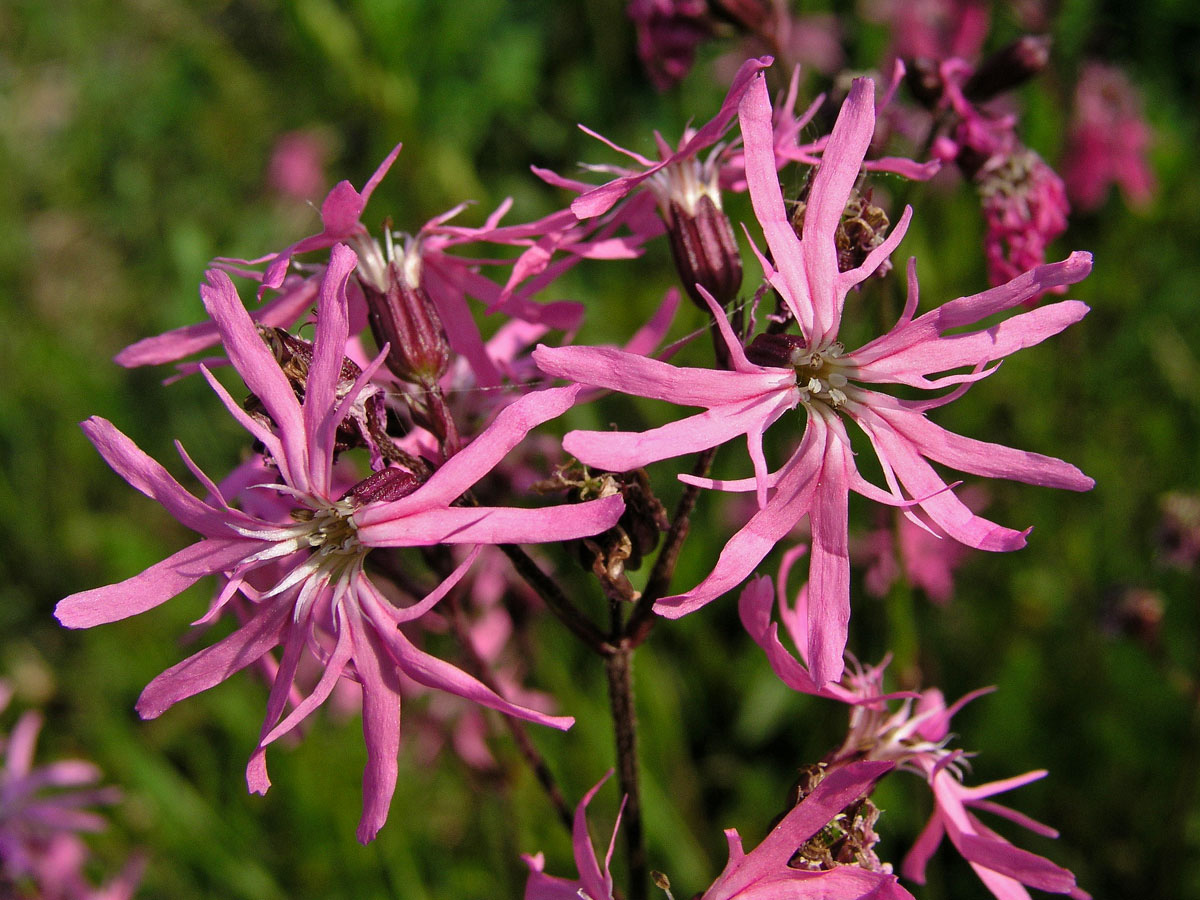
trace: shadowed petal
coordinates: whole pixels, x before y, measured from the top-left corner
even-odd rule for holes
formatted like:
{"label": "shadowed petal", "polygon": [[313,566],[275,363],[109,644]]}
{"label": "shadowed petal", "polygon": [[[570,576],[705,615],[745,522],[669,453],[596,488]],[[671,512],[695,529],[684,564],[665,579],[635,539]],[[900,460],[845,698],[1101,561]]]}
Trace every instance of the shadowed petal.
{"label": "shadowed petal", "polygon": [[282,642],[291,605],[290,601],[275,601],[258,609],[250,621],[222,640],[164,671],[148,684],[137,701],[136,709],[143,719],[155,719],[175,703],[209,689],[259,659],[267,652]]}

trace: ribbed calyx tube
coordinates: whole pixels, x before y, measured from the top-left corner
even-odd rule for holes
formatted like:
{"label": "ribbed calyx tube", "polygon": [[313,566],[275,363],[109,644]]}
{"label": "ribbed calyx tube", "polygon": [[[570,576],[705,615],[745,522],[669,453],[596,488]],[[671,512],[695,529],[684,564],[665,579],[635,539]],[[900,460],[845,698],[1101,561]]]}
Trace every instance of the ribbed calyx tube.
{"label": "ribbed calyx tube", "polygon": [[387,291],[381,291],[369,284],[363,284],[371,330],[378,345],[389,344],[386,365],[399,379],[424,386],[433,385],[447,370],[451,359],[450,350],[439,314],[423,286],[410,284],[396,263],[388,264]]}
{"label": "ribbed calyx tube", "polygon": [[1050,36],[1038,36],[1026,35],[1012,42],[985,59],[965,83],[962,88],[963,96],[973,103],[983,103],[1022,84],[1044,69],[1050,60],[1051,40]]}
{"label": "ribbed calyx tube", "polygon": [[727,216],[706,194],[695,200],[694,212],[688,212],[678,201],[670,200],[665,217],[672,255],[683,285],[694,303],[703,311],[708,312],[709,307],[697,288],[697,283],[706,290],[723,306],[735,298],[742,282],[742,264],[732,227]]}

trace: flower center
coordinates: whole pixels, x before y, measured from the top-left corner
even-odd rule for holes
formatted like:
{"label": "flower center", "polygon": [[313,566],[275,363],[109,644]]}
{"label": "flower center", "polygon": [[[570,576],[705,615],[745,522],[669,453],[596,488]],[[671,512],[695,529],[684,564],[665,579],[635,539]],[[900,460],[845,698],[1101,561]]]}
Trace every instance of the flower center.
{"label": "flower center", "polygon": [[718,212],[722,210],[721,193],[718,184],[718,169],[714,162],[723,145],[718,145],[715,152],[703,161],[691,158],[680,160],[666,166],[647,179],[648,185],[658,201],[663,217],[670,224],[673,214],[671,208],[674,203],[683,213],[693,217],[697,215],[702,198],[707,197]]}
{"label": "flower center", "polygon": [[747,358],[755,364],[782,368],[791,367],[795,369],[797,386],[803,403],[819,400],[837,410],[848,401],[846,389],[856,368],[855,360],[845,355],[845,346],[839,342],[833,342],[818,348],[809,347],[803,338],[797,335],[762,333],[745,349]]}
{"label": "flower center", "polygon": [[795,350],[788,361],[795,367],[797,375],[797,385],[801,392],[803,401],[820,400],[837,409],[846,403],[847,396],[844,390],[849,382],[846,372],[853,364],[842,359],[845,349],[841,343],[836,342],[820,350]]}
{"label": "flower center", "polygon": [[333,566],[364,554],[367,550],[358,542],[357,529],[353,516],[356,507],[352,498],[346,498],[313,508],[293,510],[292,517],[308,526],[300,536],[300,542],[313,548],[316,564],[321,567]]}

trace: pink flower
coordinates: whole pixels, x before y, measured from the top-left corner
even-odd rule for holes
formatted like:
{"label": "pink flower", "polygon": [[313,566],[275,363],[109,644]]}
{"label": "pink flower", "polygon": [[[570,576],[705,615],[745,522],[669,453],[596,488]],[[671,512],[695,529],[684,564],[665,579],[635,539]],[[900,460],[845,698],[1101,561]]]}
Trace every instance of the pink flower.
{"label": "pink flower", "polygon": [[900,58],[938,60],[954,57],[971,57],[978,53],[986,38],[990,23],[988,5],[978,0],[868,0],[863,4],[866,16],[875,21],[890,22],[893,43],[891,54]]}
{"label": "pink flower", "polygon": [[1142,113],[1140,100],[1126,75],[1120,69],[1100,63],[1088,63],[1080,75],[1075,96],[1075,114],[1062,167],[1065,174],[1067,192],[1075,204],[1084,209],[1095,210],[1103,203],[1110,184],[1118,183],[1131,206],[1144,207],[1150,202],[1155,189],[1155,180],[1146,158],[1153,135]]}
{"label": "pink flower", "polygon": [[[828,827],[841,831],[843,825],[856,825],[848,812],[893,764],[867,761],[843,767],[825,777],[800,803],[793,807],[755,849],[746,854],[736,828],[725,830],[730,856],[721,874],[704,893],[701,900],[897,900],[913,900],[889,871],[876,870],[853,863],[835,865],[831,868],[797,868],[789,865],[796,853]],[[619,813],[602,867],[597,861],[586,824],[586,807],[607,776],[582,798],[576,810],[573,831],[574,854],[580,877],[574,880],[545,875],[543,854],[523,857],[531,869],[524,900],[613,900],[613,882],[609,867],[620,819]]]}
{"label": "pink flower", "polygon": [[[1038,267],[995,289],[952,301],[917,318],[915,259],[908,266],[909,298],[900,320],[890,332],[849,353],[837,339],[845,296],[888,257],[907,229],[911,209],[857,269],[839,272],[835,233],[872,135],[874,119],[873,84],[858,78],[843,106],[812,184],[801,237],[791,227],[776,175],[771,110],[763,77],[757,74],[740,107],[749,190],[774,263],[759,254],[764,270],[799,326],[800,335],[762,335],[744,352],[715,302],[711,310],[728,346],[731,371],[681,368],[614,350],[578,347],[536,350],[535,359],[548,374],[636,395],[705,408],[703,413],[645,432],[570,432],[563,447],[587,464],[617,472],[710,448],[744,434],[755,475],[740,481],[681,478],[714,489],[756,491],[760,509],[726,545],[712,572],[696,588],[658,602],[655,611],[672,618],[691,612],[738,585],[805,514],[810,517],[813,536],[809,591],[808,657],[818,686],[840,676],[849,615],[848,496],[850,491],[905,509],[920,522],[916,508],[949,537],[980,550],[1013,550],[1025,545],[1025,535],[978,517],[953,494],[929,461],[979,475],[1078,490],[1088,490],[1094,482],[1073,466],[1059,460],[955,435],[926,419],[926,412],[958,397],[972,382],[995,371],[984,367],[1021,348],[1036,344],[1082,318],[1088,307],[1072,300],[1019,314],[979,331],[961,330],[988,317],[1008,311],[1045,289],[1081,280],[1090,270],[1090,254],[1076,253],[1061,263]],[[770,473],[761,442],[765,430],[799,405],[808,419],[797,451],[776,471]],[[887,491],[865,481],[855,467],[844,419],[854,421],[868,436],[883,468]],[[866,385],[899,384],[926,390],[952,389],[948,394],[925,401],[900,400]]]}
{"label": "pink flower", "polygon": [[[1028,900],[1025,886],[1082,899],[1089,896],[1076,886],[1072,873],[1044,858],[1015,846],[987,827],[971,812],[971,808],[1002,816],[1044,836],[1057,837],[1057,831],[986,798],[1043,778],[1048,772],[1041,770],[970,788],[961,783],[966,758],[962,751],[948,749],[950,718],[967,703],[992,689],[972,691],[947,708],[940,690],[928,688],[917,699],[907,698],[892,712],[877,704],[860,703],[851,708],[850,728],[842,747],[827,759],[830,765],[865,759],[887,760],[926,779],[932,791],[935,805],[931,819],[902,864],[902,874],[923,885],[925,865],[945,835],[999,900]],[[843,685],[861,697],[878,697],[882,691],[884,666],[861,669],[844,679]]]}
{"label": "pink flower", "polygon": [[[971,77],[979,72],[961,59],[946,60],[939,68],[944,95],[940,104],[959,117],[951,137],[943,136],[934,141],[934,157],[956,161],[963,173],[975,183],[981,199],[986,230],[984,245],[990,283],[998,286],[1045,261],[1048,245],[1066,230],[1070,208],[1062,179],[1037,153],[1022,144],[1015,133],[1016,116],[991,114],[978,108],[967,96]],[[1027,72],[1045,60],[1046,47],[1031,40]],[[1025,300],[1027,307],[1037,304],[1040,294]]]}
{"label": "pink flower", "polygon": [[[464,672],[414,646],[397,627],[427,612],[454,586],[477,556],[477,549],[441,585],[413,607],[395,608],[365,574],[363,561],[371,548],[554,541],[593,534],[614,525],[622,510],[620,497],[538,510],[456,506],[452,504],[540,423],[560,414],[573,403],[577,387],[530,393],[507,406],[487,429],[422,483],[401,468],[380,470],[345,493],[334,488],[333,465],[335,435],[383,360],[383,353],[345,391],[340,383],[348,331],[346,285],[357,259],[346,246],[335,246],[320,289],[317,330],[302,401],[254,326],[227,275],[212,269],[201,293],[233,364],[275,427],[247,414],[211,374],[201,369],[230,412],[267,449],[281,480],[251,489],[278,493],[289,514],[265,518],[231,506],[213,482],[183,456],[212,499],[198,500],[108,421],[93,417],[82,428],[115,471],[202,536],[202,540],[124,582],[75,594],[59,602],[55,615],[68,627],[88,627],[129,617],[161,605],[205,575],[222,574],[227,581],[204,620],[212,619],[237,591],[252,602],[251,612],[236,632],[154,678],[137,703],[143,717],[155,718],[176,702],[213,686],[282,644],[283,653],[267,705],[267,716],[246,773],[251,790],[262,793],[269,787],[264,748],[293,728],[327,698],[340,676],[352,677],[362,685],[364,736],[368,752],[359,840],[369,841],[385,821],[397,774],[400,672],[425,686],[447,691],[530,721],[566,729],[571,718],[551,717],[510,703]],[[324,673],[311,694],[283,716],[298,664],[305,647],[323,663]]]}
{"label": "pink flower", "polygon": [[796,852],[870,791],[876,781],[891,768],[893,764],[865,761],[829,772],[803,800],[786,814],[782,820],[752,852],[745,853],[738,833],[734,828],[725,831],[729,849],[729,859],[722,873],[703,895],[702,900],[867,900],[911,900],[911,896],[888,871],[878,871],[852,864],[817,870],[794,869],[789,863]]}
{"label": "pink flower", "polygon": [[[93,885],[85,870],[92,856],[86,845],[76,835],[60,832],[52,836],[38,860],[35,878],[39,892],[37,896],[38,900],[131,900],[137,891],[145,868],[145,858],[139,855],[132,856],[114,878],[97,887]],[[0,874],[0,888],[4,877]]]}
{"label": "pink flower", "polygon": [[609,869],[621,816],[618,812],[602,868],[598,863],[587,828],[586,809],[599,789],[612,774],[611,769],[598,783],[585,794],[576,808],[573,825],[573,847],[579,878],[574,880],[547,875],[544,871],[544,857],[542,853],[522,857],[531,870],[526,885],[524,900],[579,900],[584,897],[590,900],[613,900],[613,878]]}
{"label": "pink flower", "polygon": [[[885,662],[878,666],[851,666],[838,683],[816,690],[805,669],[778,641],[776,625],[771,624],[771,580],[759,577],[743,591],[740,608],[749,633],[764,650],[773,671],[793,689],[846,702],[850,709],[850,724],[842,746],[822,760],[833,774],[870,760],[888,763],[926,779],[934,795],[935,807],[929,823],[904,861],[903,875],[924,884],[924,867],[945,834],[999,900],[1029,900],[1022,885],[1081,898],[1087,897],[1068,870],[1009,843],[978,820],[968,807],[1001,815],[1047,837],[1057,837],[1057,832],[1019,813],[985,799],[1046,776],[1043,770],[971,788],[961,784],[966,754],[948,748],[950,718],[967,703],[993,689],[985,688],[969,693],[947,708],[942,693],[935,688],[919,693],[884,694]],[[786,566],[780,577],[779,609],[784,623],[803,655],[806,589],[801,590],[794,608],[787,605],[783,593]],[[887,701],[900,701],[890,709]]]}
{"label": "pink flower", "polygon": [[[1017,145],[995,165],[983,168],[976,178],[981,196],[986,230],[984,245],[990,283],[998,285],[1045,261],[1048,244],[1066,230],[1069,207],[1062,179],[1034,151]],[[1024,302],[1028,306],[1034,305],[1039,298],[1035,296]]]}

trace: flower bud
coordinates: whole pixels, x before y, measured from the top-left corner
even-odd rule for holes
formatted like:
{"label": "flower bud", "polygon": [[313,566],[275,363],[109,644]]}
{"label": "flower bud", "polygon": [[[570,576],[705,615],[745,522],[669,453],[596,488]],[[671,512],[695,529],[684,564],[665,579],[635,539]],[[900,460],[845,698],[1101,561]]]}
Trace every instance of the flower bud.
{"label": "flower bud", "polygon": [[695,202],[693,212],[689,213],[674,198],[670,201],[666,215],[667,231],[676,267],[688,295],[699,308],[707,312],[709,307],[697,288],[697,283],[707,290],[722,307],[735,298],[742,281],[742,263],[731,225],[727,216],[706,193]]}
{"label": "flower bud", "polygon": [[1022,84],[1045,68],[1050,59],[1051,39],[1048,35],[1038,36],[1026,35],[997,51],[983,61],[962,87],[963,96],[973,103],[982,103]]}
{"label": "flower bud", "polygon": [[421,482],[414,474],[397,467],[388,467],[375,472],[355,485],[343,494],[341,499],[351,499],[356,508],[372,502],[387,502],[399,499],[410,494],[420,486]]}
{"label": "flower bud", "polygon": [[745,350],[746,358],[756,365],[772,367],[787,368],[795,366],[800,356],[806,352],[806,342],[799,335],[765,332],[757,335],[753,341]]}
{"label": "flower bud", "polygon": [[451,358],[450,351],[438,311],[420,283],[411,284],[394,261],[388,265],[387,291],[382,291],[364,283],[363,288],[367,301],[369,322],[376,342],[381,347],[386,343],[389,347],[386,365],[401,380],[427,386],[433,384],[447,371]]}

